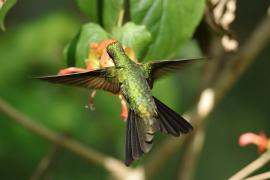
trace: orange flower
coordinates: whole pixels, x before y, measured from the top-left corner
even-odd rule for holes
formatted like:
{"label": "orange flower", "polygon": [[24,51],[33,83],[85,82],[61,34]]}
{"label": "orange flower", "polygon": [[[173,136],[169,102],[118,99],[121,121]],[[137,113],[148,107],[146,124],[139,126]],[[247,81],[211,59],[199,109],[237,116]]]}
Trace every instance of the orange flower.
{"label": "orange flower", "polygon": [[[112,43],[118,41],[115,39],[107,39],[109,40],[104,40],[100,42],[90,44],[89,49],[88,59],[86,59],[86,69],[91,70],[112,66],[114,66],[114,64],[112,60],[107,53],[106,49],[108,45]],[[131,59],[137,62],[136,59],[135,53],[131,48],[124,46],[123,47],[125,52],[129,57]]]}
{"label": "orange flower", "polygon": [[[60,75],[64,75],[74,73],[86,72],[86,71],[109,67],[114,65],[113,61],[108,54],[106,50],[106,49],[109,44],[118,41],[115,39],[107,39],[109,40],[104,40],[100,42],[90,44],[89,47],[89,53],[87,58],[85,61],[86,68],[70,67],[65,69],[61,69],[58,73]],[[126,121],[127,120],[128,112],[127,104],[121,94],[118,94],[122,109],[122,111],[120,115],[121,118]],[[135,61],[136,62],[137,62],[136,58],[135,53],[131,48],[123,46],[124,52],[128,55],[130,59]],[[94,110],[94,98],[96,94],[96,90],[93,90],[90,96],[89,102],[89,106],[91,110]]]}
{"label": "orange flower", "polygon": [[258,151],[261,152],[265,151],[266,149],[270,149],[270,140],[268,140],[266,135],[265,133],[261,133],[257,135],[258,134],[250,133],[251,132],[243,134],[239,137],[239,145],[241,146],[245,146],[250,144],[254,144],[258,146]]}

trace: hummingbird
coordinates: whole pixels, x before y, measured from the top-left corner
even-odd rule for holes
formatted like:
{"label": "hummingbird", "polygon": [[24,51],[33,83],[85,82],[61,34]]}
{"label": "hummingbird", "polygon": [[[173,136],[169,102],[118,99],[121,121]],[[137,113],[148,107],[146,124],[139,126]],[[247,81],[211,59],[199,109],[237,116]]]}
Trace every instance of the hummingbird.
{"label": "hummingbird", "polygon": [[189,133],[193,128],[191,124],[181,116],[152,95],[151,90],[156,80],[169,73],[174,72],[202,58],[192,59],[164,60],[159,60],[143,63],[139,63],[132,60],[126,55],[120,43],[117,41],[111,43],[107,46],[106,50],[111,59],[113,60],[114,66],[106,67],[94,70],[83,72],[64,75],[54,75],[38,77],[38,79],[47,81],[53,83],[69,85],[91,89],[105,90],[114,94],[121,94],[124,98],[128,105],[128,112],[125,143],[125,163],[128,167],[134,160],[138,160],[143,154],[149,152],[152,147],[154,135],[158,131],[175,136],[178,136]]}

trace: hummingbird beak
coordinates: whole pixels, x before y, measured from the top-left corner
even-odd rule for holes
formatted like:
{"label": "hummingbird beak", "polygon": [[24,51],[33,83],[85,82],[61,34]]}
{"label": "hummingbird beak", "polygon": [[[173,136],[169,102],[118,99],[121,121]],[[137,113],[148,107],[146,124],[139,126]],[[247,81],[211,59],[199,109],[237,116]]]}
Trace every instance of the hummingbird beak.
{"label": "hummingbird beak", "polygon": [[107,52],[107,53],[112,61],[115,66],[115,60],[113,54],[108,51]]}
{"label": "hummingbird beak", "polygon": [[107,53],[112,60],[113,60],[113,55],[111,51],[110,53],[107,49]]}

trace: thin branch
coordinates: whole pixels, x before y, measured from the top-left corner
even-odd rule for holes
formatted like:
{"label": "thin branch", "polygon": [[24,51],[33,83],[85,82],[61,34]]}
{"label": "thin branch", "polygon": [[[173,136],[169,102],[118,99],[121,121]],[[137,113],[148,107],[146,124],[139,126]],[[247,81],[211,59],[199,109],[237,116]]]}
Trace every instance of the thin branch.
{"label": "thin branch", "polygon": [[123,24],[125,10],[123,9],[122,8],[119,12],[117,24],[118,27],[121,27]]}
{"label": "thin branch", "polygon": [[[219,78],[202,91],[200,99],[195,110],[191,112],[191,120],[196,128],[203,127],[206,122],[208,115],[212,112],[216,105],[224,96],[239,78],[240,76],[249,66],[255,59],[268,43],[270,39],[270,16],[267,16],[258,26],[244,46],[234,55],[227,59],[228,63],[223,72],[221,72]],[[146,177],[151,178],[166,162],[177,150],[180,145],[184,139],[180,139],[172,141],[172,138],[168,137],[165,141],[145,167]],[[194,169],[194,166],[190,169],[190,173],[192,173]],[[190,154],[190,159],[194,155]]]}
{"label": "thin branch", "polygon": [[46,155],[42,158],[34,172],[31,177],[30,180],[37,180],[42,179],[42,178],[48,170],[51,165],[52,167],[52,163],[55,161],[56,157],[57,153],[58,155],[59,147],[55,144],[53,145],[52,145]]}
{"label": "thin branch", "polygon": [[159,144],[156,152],[155,150],[152,154],[151,160],[147,163],[146,163],[144,167],[145,171],[145,175],[146,179],[148,179],[152,178],[155,174],[157,172],[161,169],[161,168],[175,152],[182,144],[187,137],[188,136],[183,136],[185,137],[177,138],[173,137],[169,137],[164,141],[160,144]]}
{"label": "thin branch", "polygon": [[[230,89],[240,76],[249,66],[255,59],[255,58],[264,47],[266,46],[270,39],[270,18],[268,15],[259,25],[248,40],[246,44],[242,48],[239,52],[227,60],[229,62],[227,66],[226,65],[216,82],[212,82],[213,86],[213,93],[215,97],[213,100],[213,105],[218,103],[225,93]],[[183,179],[191,179],[191,177],[194,173],[195,168],[200,155],[200,153],[198,149],[202,149],[204,142],[197,144],[191,142],[188,147],[187,150],[189,153],[184,162],[188,162],[188,166],[179,172],[179,177]],[[196,119],[196,122],[199,122],[198,131],[199,132],[203,131],[203,126],[207,123],[207,119],[205,118],[200,120]],[[193,139],[190,141],[196,141],[197,138],[201,139],[200,134],[195,134]],[[208,113],[212,112],[208,108]]]}
{"label": "thin branch", "polygon": [[244,179],[246,180],[265,180],[270,179],[270,172],[265,172],[267,173],[263,173],[249,178]]}
{"label": "thin branch", "polygon": [[[217,104],[227,91],[230,89],[240,76],[249,66],[255,59],[255,58],[264,47],[266,46],[270,39],[270,18],[268,15],[256,29],[246,43],[239,52],[227,60],[229,63],[224,69],[220,75],[216,82],[212,82],[213,86],[212,89],[214,97],[213,99],[212,108],[208,109],[206,114],[203,114],[203,116],[207,116],[211,112],[214,107],[214,104]],[[204,142],[199,143],[191,142],[189,147],[187,148],[187,152],[189,152],[188,156],[186,157],[185,162],[188,162],[189,166],[183,170],[179,172],[181,179],[191,179],[191,177],[194,173],[195,168],[200,155],[198,149],[202,149]],[[198,132],[202,132],[207,122],[206,118],[199,119],[201,120],[195,119],[199,123],[198,128]],[[196,141],[196,139],[201,138],[199,133],[194,135],[192,141]],[[181,178],[183,177],[189,177],[187,178]],[[256,47],[253,46],[256,44]],[[205,105],[201,106],[204,107]],[[203,100],[203,98],[200,99]],[[199,112],[199,106],[198,109]]]}
{"label": "thin branch", "polygon": [[252,63],[259,54],[268,44],[270,40],[270,13],[268,13],[268,14],[257,27],[250,37],[246,42],[242,48],[233,56],[226,61],[228,61],[228,65],[227,66],[223,72],[220,77],[221,77],[213,87],[212,87],[216,93],[216,97],[217,101],[224,96],[225,92],[227,92],[238,79],[243,72],[247,70],[247,69]]}
{"label": "thin branch", "polygon": [[[197,130],[193,136],[189,136],[191,137],[187,139],[187,145],[185,151],[183,155],[183,159],[181,159],[181,164],[180,169],[178,172],[178,179],[181,180],[189,179],[193,179],[194,173],[190,173],[190,170],[193,170],[196,165],[197,165],[198,161],[199,158],[202,151],[202,144],[204,143],[205,137],[205,129],[203,128],[201,128]],[[190,155],[191,153],[193,157],[191,158],[190,159]]]}
{"label": "thin branch", "polygon": [[270,161],[270,151],[268,151],[266,152],[261,155],[255,160],[249,164],[245,167],[230,178],[228,179],[231,180],[240,180],[246,177],[252,173],[260,168],[268,162]]}
{"label": "thin branch", "polygon": [[123,179],[133,173],[139,169],[133,170],[128,168],[120,161],[112,157],[100,153],[95,150],[88,147],[73,139],[62,136],[38,123],[25,115],[18,111],[2,99],[0,97],[0,111],[12,120],[39,136],[60,146],[80,156],[88,161],[96,164],[112,173],[115,177],[119,179]]}

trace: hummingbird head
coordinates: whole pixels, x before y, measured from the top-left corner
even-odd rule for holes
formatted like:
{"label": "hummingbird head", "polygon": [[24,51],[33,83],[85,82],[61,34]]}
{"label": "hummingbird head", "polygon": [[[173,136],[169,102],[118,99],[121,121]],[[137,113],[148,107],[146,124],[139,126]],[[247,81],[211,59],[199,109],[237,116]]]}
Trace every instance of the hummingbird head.
{"label": "hummingbird head", "polygon": [[111,58],[116,66],[119,65],[120,62],[119,61],[123,58],[121,57],[126,56],[125,52],[122,46],[119,42],[114,42],[110,43],[107,47],[107,52],[108,54]]}

